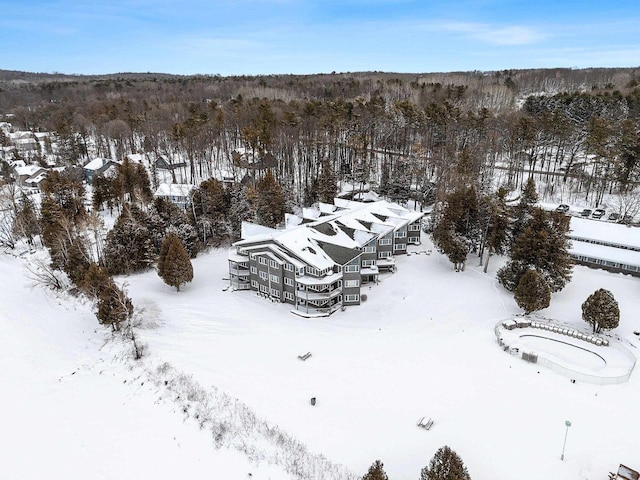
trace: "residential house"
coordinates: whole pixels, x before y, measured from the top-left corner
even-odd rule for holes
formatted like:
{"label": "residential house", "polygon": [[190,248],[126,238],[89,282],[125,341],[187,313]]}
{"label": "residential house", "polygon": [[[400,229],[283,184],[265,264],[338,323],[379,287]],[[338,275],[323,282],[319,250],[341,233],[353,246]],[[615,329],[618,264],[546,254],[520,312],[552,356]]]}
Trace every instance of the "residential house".
{"label": "residential house", "polygon": [[37,165],[25,165],[23,161],[14,162],[13,175],[16,181],[19,186],[26,186],[28,180],[46,172],[45,169]]}
{"label": "residential house", "polygon": [[93,179],[101,175],[105,175],[107,171],[116,167],[118,163],[110,159],[102,158],[95,158],[82,167],[85,175],[85,179],[88,185],[92,184]]}
{"label": "residential house", "polygon": [[360,304],[362,300],[361,289],[363,284],[377,281],[381,264],[388,270],[395,270],[394,255],[406,253],[407,234],[413,226],[419,225],[423,213],[410,211],[396,204],[384,201],[365,203],[335,199],[335,205],[320,204],[317,209],[304,209],[302,219],[288,222],[291,228],[277,230],[243,224],[242,240],[234,243],[229,254],[229,270],[231,287],[235,290],[252,290],[272,300],[293,305],[293,312],[305,316],[329,315],[342,307]]}
{"label": "residential house", "polygon": [[196,187],[189,184],[179,184],[175,183],[171,184],[161,183],[154,194],[154,197],[159,198],[165,198],[181,208],[185,210],[191,205],[191,196]]}

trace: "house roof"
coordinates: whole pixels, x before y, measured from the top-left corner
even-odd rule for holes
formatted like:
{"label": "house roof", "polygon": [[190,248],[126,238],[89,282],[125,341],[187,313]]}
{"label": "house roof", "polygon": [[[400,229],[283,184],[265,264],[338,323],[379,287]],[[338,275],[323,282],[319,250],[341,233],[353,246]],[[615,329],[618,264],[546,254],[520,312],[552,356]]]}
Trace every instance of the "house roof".
{"label": "house roof", "polygon": [[158,197],[188,197],[195,188],[195,186],[190,184],[168,184],[164,183],[159,185],[154,195]]}
{"label": "house roof", "polygon": [[20,166],[15,168],[15,171],[16,175],[21,176],[25,176],[29,177],[37,173],[41,170],[43,170],[41,166],[35,165],[26,165],[24,166]]}
{"label": "house roof", "polygon": [[92,171],[96,171],[99,170],[109,162],[113,162],[112,160],[104,158],[95,158],[89,162],[85,165],[83,167],[84,170]]}

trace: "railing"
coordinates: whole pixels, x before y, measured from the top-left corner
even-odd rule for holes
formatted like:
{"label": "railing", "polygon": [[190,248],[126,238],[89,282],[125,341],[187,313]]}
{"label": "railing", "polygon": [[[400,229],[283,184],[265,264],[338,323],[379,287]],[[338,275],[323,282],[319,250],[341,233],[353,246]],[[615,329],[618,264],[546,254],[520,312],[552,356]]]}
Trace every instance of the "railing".
{"label": "railing", "polygon": [[309,300],[320,300],[329,299],[334,297],[342,292],[342,288],[339,287],[327,292],[319,292],[308,290],[296,290],[296,296],[302,299]]}
{"label": "railing", "polygon": [[247,268],[240,268],[230,267],[229,270],[230,274],[231,274],[239,276],[249,276],[251,271]]}
{"label": "railing", "polygon": [[[518,324],[515,328],[531,327],[531,323],[537,324],[534,328],[539,328],[560,334],[567,335],[592,344],[599,348],[612,348],[622,353],[629,361],[630,365],[622,375],[593,375],[571,369],[557,363],[545,357],[543,352],[522,352],[522,358],[526,360],[535,357],[535,362],[566,376],[574,380],[602,385],[609,384],[620,384],[628,381],[634,369],[637,360],[633,353],[622,345],[615,343],[594,335],[576,333],[575,329],[556,325],[546,320],[544,321],[536,320],[532,322],[525,319],[521,318],[513,321]],[[494,332],[499,345],[506,351],[512,350],[503,337],[501,330],[505,328],[504,320],[497,323],[494,328]]]}

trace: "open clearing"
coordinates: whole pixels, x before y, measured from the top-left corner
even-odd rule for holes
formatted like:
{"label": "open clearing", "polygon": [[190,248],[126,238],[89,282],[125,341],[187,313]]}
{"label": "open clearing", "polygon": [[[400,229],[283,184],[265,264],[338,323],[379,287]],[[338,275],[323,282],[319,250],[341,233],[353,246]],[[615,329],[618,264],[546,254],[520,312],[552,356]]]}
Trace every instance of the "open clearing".
{"label": "open clearing", "polygon": [[[466,272],[454,273],[451,264],[440,254],[399,257],[397,273],[382,275],[380,283],[362,291],[369,296],[363,304],[327,318],[305,319],[291,314],[287,305],[271,303],[251,292],[227,290],[227,251],[218,249],[194,259],[194,281],[177,294],[152,272],[124,278],[136,306],[148,310],[149,325],[139,333],[150,346],[149,362],[166,362],[191,375],[205,387],[212,385],[243,401],[260,416],[278,425],[311,448],[361,475],[376,458],[382,459],[391,480],[415,479],[437,449],[446,443],[461,455],[473,478],[509,479],[515,475],[522,480],[603,478],[620,463],[637,464],[637,433],[640,429],[640,414],[637,403],[640,381],[637,371],[626,384],[606,386],[570,382],[566,377],[506,354],[497,346],[493,328],[497,321],[520,312],[511,295],[494,281],[500,259],[494,259],[487,275],[470,259]],[[639,343],[632,331],[640,329],[640,320],[636,316],[639,279],[576,266],[573,280],[561,293],[553,295],[551,307],[540,313],[588,331],[581,317],[580,305],[597,287],[611,290],[621,306],[621,325],[614,333],[636,354]],[[565,420],[572,420],[564,462],[560,462]],[[436,421],[429,432],[415,425],[423,415]],[[307,351],[313,355],[304,362],[296,358]],[[310,406],[310,397],[317,397],[317,406]],[[419,249],[432,248],[428,241]]]}

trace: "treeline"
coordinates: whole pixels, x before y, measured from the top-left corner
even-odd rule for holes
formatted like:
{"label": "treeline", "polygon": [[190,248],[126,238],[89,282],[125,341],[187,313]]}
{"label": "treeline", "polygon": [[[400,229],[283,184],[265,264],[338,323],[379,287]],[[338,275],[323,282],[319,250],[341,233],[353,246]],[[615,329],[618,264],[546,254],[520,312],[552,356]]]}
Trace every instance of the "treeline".
{"label": "treeline", "polygon": [[[371,73],[300,76],[234,77],[204,76],[183,77],[136,75],[13,82],[1,82],[0,107],[16,127],[56,132],[58,162],[69,165],[83,162],[91,155],[122,158],[130,152],[147,152],[186,162],[182,178],[194,184],[229,171],[238,181],[246,177],[255,183],[269,169],[283,189],[293,193],[293,201],[301,205],[315,201],[312,188],[326,161],[339,179],[363,186],[368,184],[395,192],[399,200],[410,196],[420,201],[432,193],[440,198],[451,189],[454,163],[464,149],[471,158],[474,174],[487,184],[500,168],[501,181],[511,189],[519,187],[527,171],[547,174],[547,189],[568,182],[576,188],[585,188],[596,204],[606,190],[625,189],[639,181],[638,112],[640,93],[635,71],[627,69],[597,70],[540,70],[416,75]],[[523,93],[536,88],[561,94],[530,97],[520,109]],[[597,156],[595,164],[585,169],[583,155]],[[244,158],[232,154],[244,148]]]}

